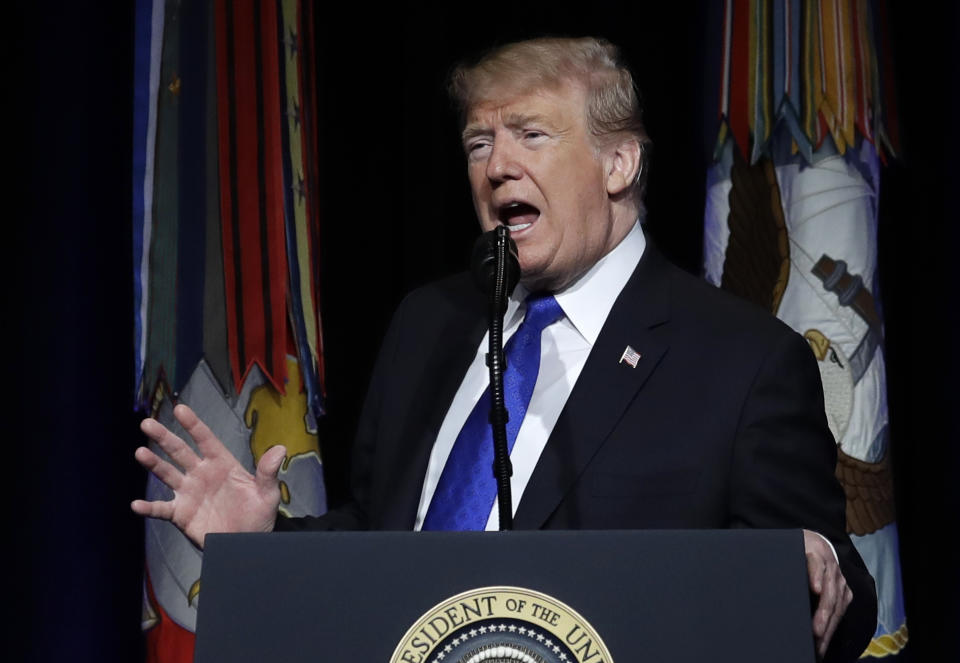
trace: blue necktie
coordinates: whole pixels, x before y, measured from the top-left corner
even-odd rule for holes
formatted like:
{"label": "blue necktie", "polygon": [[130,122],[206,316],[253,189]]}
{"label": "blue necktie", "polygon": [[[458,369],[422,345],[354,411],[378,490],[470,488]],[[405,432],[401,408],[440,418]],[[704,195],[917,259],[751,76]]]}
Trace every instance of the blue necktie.
{"label": "blue necktie", "polygon": [[[467,419],[449,455],[422,525],[422,530],[484,530],[496,496],[496,483],[493,472],[493,436],[489,418],[491,399],[489,385]],[[539,370],[542,330],[563,316],[563,312],[553,296],[541,293],[528,296],[526,301],[527,309],[524,319],[517,331],[505,345],[506,369],[504,373],[504,396],[510,419],[506,426],[508,449],[512,450],[531,397]]]}

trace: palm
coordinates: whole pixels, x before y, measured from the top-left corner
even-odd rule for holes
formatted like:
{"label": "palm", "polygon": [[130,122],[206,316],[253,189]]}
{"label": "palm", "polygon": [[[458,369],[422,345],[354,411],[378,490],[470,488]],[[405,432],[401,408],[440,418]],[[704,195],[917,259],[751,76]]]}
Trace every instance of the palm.
{"label": "palm", "polygon": [[207,532],[225,532],[269,529],[279,500],[279,489],[275,490],[276,498],[272,500],[271,490],[262,490],[256,485],[254,477],[234,459],[232,463],[206,458],[186,476],[174,496],[172,522],[195,541],[201,541]]}
{"label": "palm", "polygon": [[137,460],[174,491],[174,499],[165,502],[137,500],[132,505],[133,510],[142,515],[170,520],[201,548],[207,533],[220,532],[268,531],[272,529],[280,496],[276,475],[285,453],[282,447],[271,448],[261,459],[255,476],[248,472],[187,406],[180,405],[173,411],[176,417],[197,444],[200,456],[178,437],[154,420],[145,420],[141,427],[183,471],[143,446],[136,451]]}

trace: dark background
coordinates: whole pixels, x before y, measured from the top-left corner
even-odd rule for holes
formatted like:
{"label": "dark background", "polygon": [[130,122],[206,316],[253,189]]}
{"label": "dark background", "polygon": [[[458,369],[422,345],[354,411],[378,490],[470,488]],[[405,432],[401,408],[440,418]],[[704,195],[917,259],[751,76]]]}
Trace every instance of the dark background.
{"label": "dark background", "polygon": [[[5,414],[16,423],[5,439],[7,550],[8,603],[16,615],[7,642],[15,660],[139,661],[143,647],[139,630],[143,530],[127,504],[143,492],[145,477],[131,456],[141,439],[133,410],[131,209],[132,9],[127,3],[20,3],[2,41],[9,69],[5,81],[5,317],[8,361],[6,392],[16,396]],[[329,413],[322,430],[331,501],[342,499],[349,444],[374,352],[396,302],[412,287],[465,266],[475,228],[454,117],[442,89],[451,63],[493,44],[544,33],[603,35],[622,46],[647,100],[647,126],[655,145],[648,199],[650,233],[667,255],[692,272],[699,272],[707,144],[715,137],[704,102],[717,80],[708,60],[718,36],[707,34],[707,13],[719,11],[721,3],[654,3],[592,4],[565,10],[555,3],[393,9],[384,13],[359,4],[318,11],[322,224],[322,297]],[[955,415],[960,356],[957,346],[957,213],[948,211],[948,196],[957,187],[957,4],[891,3],[891,23],[904,155],[885,170],[881,194],[880,263],[901,551],[913,660],[930,661],[955,657],[959,578],[948,539],[957,523],[960,425]]]}

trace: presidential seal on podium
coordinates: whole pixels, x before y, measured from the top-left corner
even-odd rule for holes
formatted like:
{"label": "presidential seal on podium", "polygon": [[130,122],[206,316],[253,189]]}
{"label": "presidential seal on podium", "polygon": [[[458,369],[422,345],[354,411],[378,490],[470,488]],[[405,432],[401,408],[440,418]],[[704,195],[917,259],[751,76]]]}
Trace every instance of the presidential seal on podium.
{"label": "presidential seal on podium", "polygon": [[454,596],[438,604],[420,618],[407,632],[394,651],[389,663],[612,663],[612,658],[600,637],[581,615],[565,604],[543,593],[523,588],[504,586],[494,586],[474,589]]}

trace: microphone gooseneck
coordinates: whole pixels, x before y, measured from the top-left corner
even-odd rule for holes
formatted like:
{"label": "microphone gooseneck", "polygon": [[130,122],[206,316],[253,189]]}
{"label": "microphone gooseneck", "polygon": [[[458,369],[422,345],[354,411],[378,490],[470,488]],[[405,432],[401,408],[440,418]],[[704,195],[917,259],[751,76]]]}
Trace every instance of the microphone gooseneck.
{"label": "microphone gooseneck", "polygon": [[512,529],[512,500],[510,482],[512,467],[509,456],[506,426],[509,417],[504,400],[503,373],[506,367],[503,349],[503,317],[506,310],[508,298],[519,281],[520,269],[516,245],[509,236],[509,231],[503,224],[479,237],[474,247],[471,270],[476,284],[489,298],[489,339],[487,363],[489,369],[491,404],[490,419],[493,435],[494,452],[493,473],[497,484],[499,527],[501,531]]}

